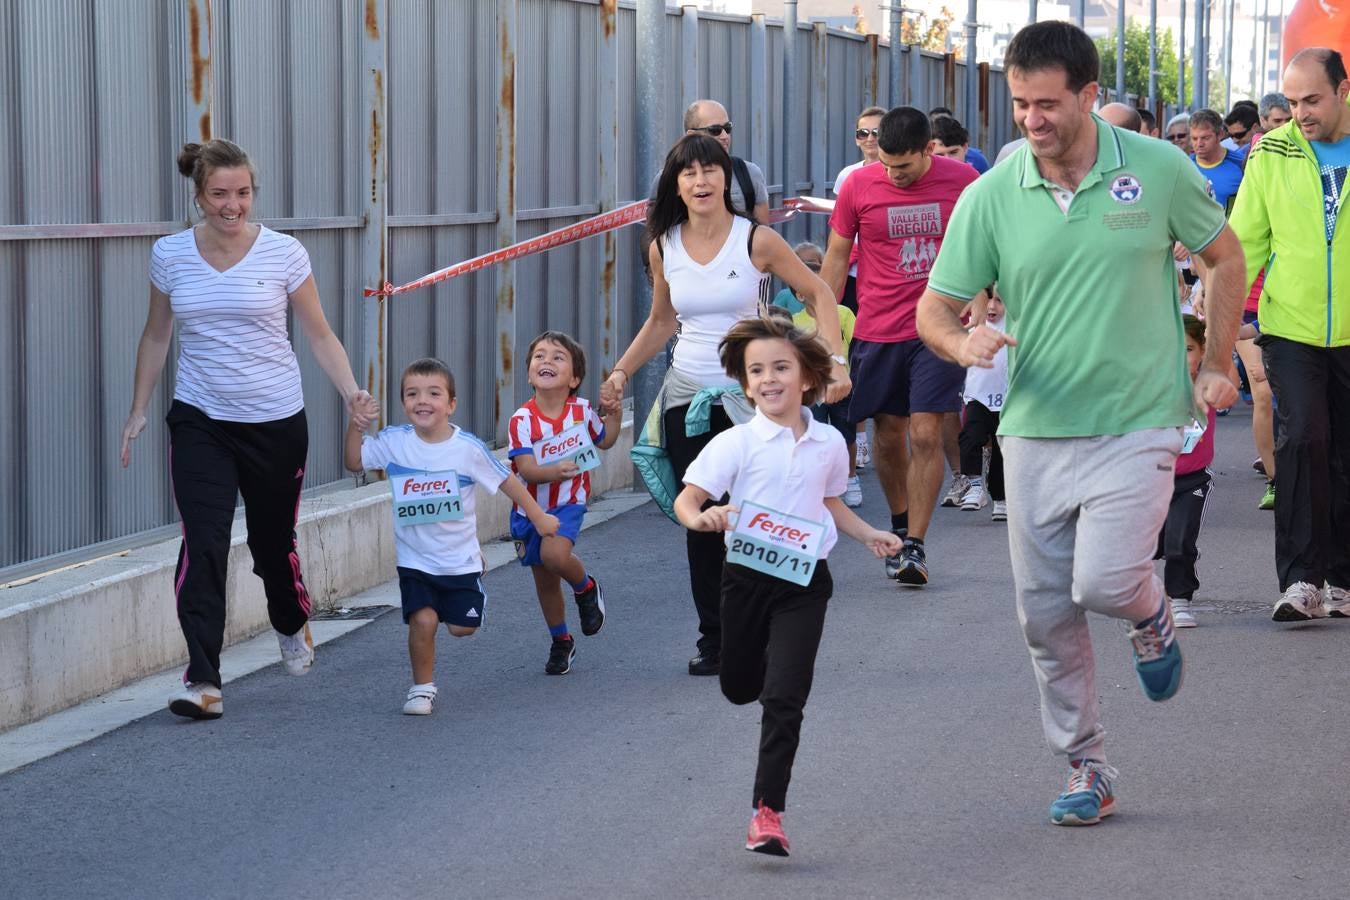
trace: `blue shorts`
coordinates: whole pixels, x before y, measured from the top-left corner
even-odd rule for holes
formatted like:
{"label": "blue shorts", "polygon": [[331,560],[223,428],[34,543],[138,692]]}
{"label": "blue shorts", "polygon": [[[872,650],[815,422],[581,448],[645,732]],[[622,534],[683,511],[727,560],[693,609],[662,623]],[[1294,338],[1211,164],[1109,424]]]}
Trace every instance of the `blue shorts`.
{"label": "blue shorts", "polygon": [[[541,550],[542,539],[528,518],[513,508],[510,517],[510,532],[515,544],[518,559],[523,566],[542,566]],[[565,537],[575,545],[587,507],[581,504],[564,504],[547,510],[548,513],[557,517],[560,524],[557,536]]]}
{"label": "blue shorts", "polygon": [[850,345],[850,371],[853,388],[850,396],[849,419],[855,423],[880,415],[907,417],[915,413],[940,413],[957,412],[963,408],[962,396],[966,373],[964,368],[941,359],[917,338],[894,343],[881,343],[855,339]]}
{"label": "blue shorts", "polygon": [[457,575],[436,575],[405,567],[397,567],[401,598],[403,619],[406,624],[415,612],[428,607],[435,609],[440,622],[470,628],[478,628],[483,622],[486,597],[481,580],[481,573],[469,573]]}

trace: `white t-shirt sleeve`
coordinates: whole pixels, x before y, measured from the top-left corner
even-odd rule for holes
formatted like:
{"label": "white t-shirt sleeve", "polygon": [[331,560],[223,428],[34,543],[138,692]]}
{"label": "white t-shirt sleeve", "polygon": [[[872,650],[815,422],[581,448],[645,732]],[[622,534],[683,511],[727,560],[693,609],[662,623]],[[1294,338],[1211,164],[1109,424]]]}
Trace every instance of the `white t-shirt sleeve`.
{"label": "white t-shirt sleeve", "polygon": [[475,439],[471,441],[472,449],[466,454],[465,465],[466,471],[459,474],[472,478],[476,483],[487,489],[489,493],[496,494],[506,479],[512,476],[510,470],[495,458],[484,444]]}
{"label": "white t-shirt sleeve", "polygon": [[363,467],[367,469],[385,469],[393,460],[393,449],[390,445],[390,429],[384,429],[375,435],[367,435],[362,438],[361,457]]}
{"label": "white t-shirt sleeve", "polygon": [[286,272],[287,282],[286,287],[288,295],[294,293],[312,273],[312,267],[307,251],[299,241],[293,238],[289,238],[290,245],[287,249],[287,255],[283,264]]}
{"label": "white t-shirt sleeve", "polygon": [[685,484],[699,487],[715,498],[730,493],[740,466],[739,442],[731,429],[714,436],[687,469],[683,479]]}
{"label": "white t-shirt sleeve", "polygon": [[149,273],[151,283],[155,288],[166,295],[172,293],[172,286],[164,251],[160,241],[156,241],[152,249]]}
{"label": "white t-shirt sleeve", "polygon": [[849,470],[847,446],[842,436],[836,432],[830,435],[829,445],[828,468],[825,484],[826,488],[825,497],[840,497],[848,487]]}

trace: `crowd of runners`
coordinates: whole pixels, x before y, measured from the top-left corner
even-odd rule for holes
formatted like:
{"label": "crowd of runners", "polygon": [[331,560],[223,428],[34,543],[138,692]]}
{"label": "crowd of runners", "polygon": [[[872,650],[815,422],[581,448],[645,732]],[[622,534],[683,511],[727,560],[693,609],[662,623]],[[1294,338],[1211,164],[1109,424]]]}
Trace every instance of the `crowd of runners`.
{"label": "crowd of runners", "polygon": [[[474,635],[486,612],[474,507],[482,491],[507,494],[520,564],[531,568],[548,637],[547,675],[566,675],[577,653],[568,622],[568,587],[583,636],[600,633],[608,615],[600,582],[623,574],[590,571],[576,549],[596,464],[617,439],[629,375],[675,343],[654,408],[638,410],[634,461],[654,498],[683,528],[698,633],[688,675],[716,677],[730,702],[764,707],[747,849],[787,856],[782,815],[832,585],[828,556],[841,531],[877,554],[876,581],[916,590],[960,573],[930,568],[925,546],[939,503],[1007,522],[1017,614],[1039,689],[1046,742],[1067,764],[1067,785],[1049,807],[1055,824],[1093,824],[1114,811],[1114,778],[1098,713],[1087,612],[1121,619],[1145,696],[1162,702],[1180,689],[1184,662],[1175,629],[1200,624],[1192,608],[1216,417],[1247,401],[1277,562],[1276,622],[1350,616],[1350,239],[1339,226],[1350,159],[1350,84],[1339,52],[1305,49],[1284,71],[1283,90],[1227,114],[1201,109],[1158,126],[1147,111],[1098,102],[1099,58],[1090,37],[1066,22],[1026,26],[1009,45],[1005,65],[1020,140],[998,151],[993,167],[948,109],[862,109],[853,133],[861,158],[838,173],[827,244],[789,246],[767,223],[769,193],[760,167],[731,155],[733,121],[717,101],[694,102],[654,184],[644,243],[652,310],[590,401],[579,395],[588,355],[570,335],[547,330],[527,350],[530,395],[510,418],[507,462],[456,423],[455,374],[439,359],[408,360],[397,393],[406,423],[370,432],[382,411],[356,383],[345,353],[325,321],[304,247],[249,220],[257,178],[245,152],[226,140],[184,146],[178,169],[192,181],[201,222],[154,245],[148,315],[120,455],[125,466],[177,325],[179,351],[170,426],[173,490],[184,525],[174,589],[190,662],[169,709],[191,719],[220,717],[227,549],[237,493],[244,501],[249,543],[287,670],[301,676],[315,661],[294,527],[308,441],[298,371],[286,325],[291,308],[349,411],[343,456],[350,470],[383,469],[388,479],[412,679],[402,712],[422,716],[435,709],[435,638],[442,622],[454,637]],[[857,516],[865,468],[873,466],[890,518],[870,525]],[[770,303],[765,288],[774,277],[786,286]]]}

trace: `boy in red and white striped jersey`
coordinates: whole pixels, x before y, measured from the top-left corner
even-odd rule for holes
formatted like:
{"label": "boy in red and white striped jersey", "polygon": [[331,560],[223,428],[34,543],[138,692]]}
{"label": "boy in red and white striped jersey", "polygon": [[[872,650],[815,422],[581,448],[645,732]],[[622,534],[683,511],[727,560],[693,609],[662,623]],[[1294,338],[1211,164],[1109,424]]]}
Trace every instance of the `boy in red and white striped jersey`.
{"label": "boy in red and white striped jersey", "polygon": [[591,488],[589,470],[599,465],[598,451],[614,445],[621,431],[621,411],[616,409],[602,417],[586,400],[574,395],[585,374],[585,352],[571,337],[561,332],[547,331],[532,340],[527,353],[529,382],[536,395],[511,416],[508,428],[510,447],[508,454],[513,470],[522,477],[534,499],[561,523],[557,535],[542,538],[523,514],[514,507],[511,514],[511,532],[522,565],[531,566],[542,612],[553,640],[545,672],[554,675],[566,674],[575,655],[575,643],[568,630],[560,578],[573,588],[583,635],[597,634],[605,622],[605,609],[600,587],[572,551],[582,524]]}

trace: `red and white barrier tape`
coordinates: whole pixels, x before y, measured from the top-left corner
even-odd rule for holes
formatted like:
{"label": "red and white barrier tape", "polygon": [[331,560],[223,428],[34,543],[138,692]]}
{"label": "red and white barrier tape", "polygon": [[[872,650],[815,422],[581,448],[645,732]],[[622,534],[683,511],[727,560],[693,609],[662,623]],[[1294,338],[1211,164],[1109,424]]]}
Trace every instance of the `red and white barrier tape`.
{"label": "red and white barrier tape", "polygon": [[[396,287],[387,283],[381,290],[367,289],[363,291],[365,297],[389,297],[432,285],[495,265],[571,243],[615,229],[645,221],[649,204],[648,200],[640,200],[619,208],[499,250],[493,251],[439,270]],[[809,197],[787,199],[783,208],[771,210],[771,225],[791,220],[797,212],[828,213],[833,211],[833,201]]]}

